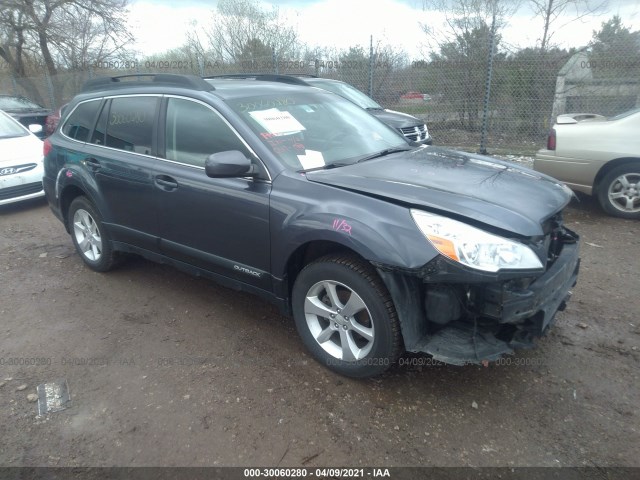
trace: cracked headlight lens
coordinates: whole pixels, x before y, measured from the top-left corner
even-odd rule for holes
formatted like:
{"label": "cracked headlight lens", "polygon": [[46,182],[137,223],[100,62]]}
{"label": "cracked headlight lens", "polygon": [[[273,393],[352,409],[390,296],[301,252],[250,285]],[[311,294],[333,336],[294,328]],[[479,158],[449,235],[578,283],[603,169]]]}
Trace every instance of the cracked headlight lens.
{"label": "cracked headlight lens", "polygon": [[527,245],[492,234],[458,221],[445,217],[418,210],[412,209],[411,214],[419,229],[435,248],[443,255],[455,261],[475,269],[491,272],[509,269],[539,269],[544,267],[537,255]]}

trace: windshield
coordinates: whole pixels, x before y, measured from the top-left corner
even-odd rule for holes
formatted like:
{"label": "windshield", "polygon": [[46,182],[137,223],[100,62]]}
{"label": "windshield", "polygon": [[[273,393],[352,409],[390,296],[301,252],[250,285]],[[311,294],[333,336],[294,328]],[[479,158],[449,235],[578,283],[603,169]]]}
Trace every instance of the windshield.
{"label": "windshield", "polygon": [[0,109],[5,110],[33,109],[44,109],[41,106],[23,97],[4,96],[0,96]]}
{"label": "windshield", "polygon": [[372,99],[354,87],[346,83],[335,81],[312,81],[314,82],[309,82],[310,84],[339,95],[349,100],[362,108],[369,109],[382,109],[382,107]]}
{"label": "windshield", "polygon": [[0,138],[8,138],[25,136],[29,134],[21,125],[6,114],[4,112],[0,112]]}
{"label": "windshield", "polygon": [[404,137],[359,107],[338,96],[310,90],[304,93],[259,96],[228,100],[229,105],[239,114],[258,136],[263,143],[288,167],[295,170],[305,170],[350,164],[385,150],[398,148],[405,149],[411,148]]}

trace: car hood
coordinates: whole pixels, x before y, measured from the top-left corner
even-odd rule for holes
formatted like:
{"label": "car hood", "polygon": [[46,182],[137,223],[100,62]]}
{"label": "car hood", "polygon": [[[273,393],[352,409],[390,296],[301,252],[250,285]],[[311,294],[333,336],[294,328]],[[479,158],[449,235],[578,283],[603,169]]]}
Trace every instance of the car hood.
{"label": "car hood", "polygon": [[543,222],[566,206],[572,197],[571,191],[561,183],[550,177],[532,170],[483,156],[463,153],[436,147],[421,147],[410,151],[391,155],[340,168],[307,172],[307,178],[311,181],[383,198],[432,211],[438,211],[463,217],[524,236],[544,235]]}
{"label": "car hood", "polygon": [[33,135],[26,135],[26,136],[10,138],[0,138],[0,168],[18,165],[25,163],[37,163],[41,161],[43,157],[43,142]]}
{"label": "car hood", "polygon": [[394,128],[398,129],[416,126],[425,124],[425,122],[413,116],[403,113],[390,110],[374,109],[376,110],[367,110],[373,115],[388,125],[392,126]]}

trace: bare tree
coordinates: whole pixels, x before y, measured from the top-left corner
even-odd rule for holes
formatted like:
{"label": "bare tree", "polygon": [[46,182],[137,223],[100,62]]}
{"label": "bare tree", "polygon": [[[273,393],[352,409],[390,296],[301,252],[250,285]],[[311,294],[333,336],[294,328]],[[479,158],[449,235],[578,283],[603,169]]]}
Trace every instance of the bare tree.
{"label": "bare tree", "polygon": [[51,32],[51,42],[56,48],[56,57],[58,68],[73,69],[85,69],[92,65],[101,63],[114,58],[124,59],[128,58],[128,53],[125,47],[132,41],[132,37],[123,24],[115,25],[110,21],[106,21],[101,17],[97,17],[94,12],[71,4],[69,8],[59,12],[60,20],[56,23],[64,29],[58,32]]}
{"label": "bare tree", "polygon": [[31,98],[42,104],[42,98],[35,85],[31,80],[27,78],[27,63],[35,54],[29,38],[30,24],[27,16],[23,11],[10,9],[5,0],[0,1],[0,56],[6,63],[9,67],[16,80],[24,89]]}
{"label": "bare tree", "polygon": [[[539,40],[540,44],[540,52],[544,54],[551,46],[551,40],[555,31],[571,23],[593,14],[605,7],[607,0],[527,0],[535,15],[535,18],[541,18],[543,23],[542,35]],[[561,25],[556,27],[556,22],[571,9],[574,13]]]}
{"label": "bare tree", "polygon": [[420,24],[427,38],[427,45],[432,52],[437,51],[444,45],[469,36],[473,31],[493,24],[495,18],[495,31],[497,32],[503,29],[508,19],[519,7],[519,0],[423,0],[423,10],[440,12],[444,17],[442,25],[426,24]]}
{"label": "bare tree", "polygon": [[510,0],[427,0],[424,5],[426,10],[436,10],[442,13],[444,18],[443,24],[437,28],[432,25],[423,25],[430,51],[431,80],[435,83],[427,87],[446,98],[452,111],[456,111],[461,126],[475,131],[483,104],[483,97],[488,100],[487,81],[488,64],[496,55],[503,56],[499,51],[501,36],[498,32],[506,26],[507,19],[518,9],[518,2]]}
{"label": "bare tree", "polygon": [[0,56],[7,64],[18,82],[36,99],[40,99],[32,82],[27,79],[28,72],[26,67],[40,61],[45,70],[54,81],[55,95],[59,95],[61,88],[55,77],[60,68],[68,68],[70,63],[102,60],[121,50],[126,44],[132,41],[132,37],[126,28],[124,17],[126,10],[127,0],[93,0],[89,2],[81,0],[0,0]]}
{"label": "bare tree", "polygon": [[217,9],[213,14],[212,24],[206,32],[209,42],[209,47],[215,57],[220,60],[234,62],[247,52],[248,45],[260,43],[268,47],[279,58],[292,58],[297,54],[300,47],[296,30],[288,24],[275,6],[272,10],[263,10],[256,0],[219,0]]}
{"label": "bare tree", "polygon": [[190,24],[191,30],[186,33],[186,41],[183,47],[184,50],[190,59],[194,59],[198,65],[199,71],[204,74],[204,71],[207,67],[208,62],[206,56],[206,50],[200,38],[198,22],[193,19]]}

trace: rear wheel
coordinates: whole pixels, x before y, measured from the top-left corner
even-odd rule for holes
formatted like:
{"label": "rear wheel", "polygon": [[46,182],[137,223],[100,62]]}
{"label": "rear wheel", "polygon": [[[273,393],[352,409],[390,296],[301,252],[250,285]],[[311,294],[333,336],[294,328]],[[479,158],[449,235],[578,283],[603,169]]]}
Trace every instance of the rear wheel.
{"label": "rear wheel", "polygon": [[623,218],[634,219],[640,219],[640,163],[618,166],[607,173],[600,183],[597,194],[599,202],[605,212],[611,215]]}
{"label": "rear wheel", "polygon": [[330,255],[321,258],[305,267],[297,278],[293,288],[292,300],[294,317],[297,329],[305,345],[318,361],[332,370],[349,377],[367,377],[383,373],[397,360],[401,349],[400,330],[396,312],[388,291],[372,267],[367,263],[355,257]]}
{"label": "rear wheel", "polygon": [[74,199],[71,203],[68,213],[69,230],[71,234],[76,250],[85,264],[95,271],[102,272],[106,272],[115,266],[116,254],[113,250],[110,239],[102,223],[102,219],[97,210],[89,200],[83,195]]}

